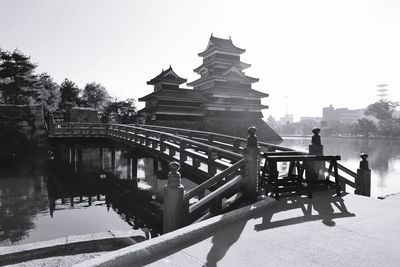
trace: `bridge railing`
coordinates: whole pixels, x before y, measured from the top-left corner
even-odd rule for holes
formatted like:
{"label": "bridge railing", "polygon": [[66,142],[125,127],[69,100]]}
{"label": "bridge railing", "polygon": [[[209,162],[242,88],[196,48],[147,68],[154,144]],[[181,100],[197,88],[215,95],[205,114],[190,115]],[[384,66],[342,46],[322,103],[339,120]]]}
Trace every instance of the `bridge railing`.
{"label": "bridge railing", "polygon": [[203,176],[205,175],[204,170],[207,169],[206,173],[208,177],[212,177],[218,172],[227,168],[242,158],[241,154],[218,147],[190,139],[177,135],[156,130],[127,125],[110,124],[107,129],[107,136],[120,140],[132,141],[137,144],[153,150],[171,160],[176,160],[187,167],[191,167],[191,170]]}
{"label": "bridge railing", "polygon": [[[208,143],[208,144],[223,148],[229,150],[237,152],[243,151],[247,141],[245,138],[236,137],[227,135],[210,132],[177,128],[168,127],[152,125],[147,125],[137,124],[134,126],[150,129],[152,129],[186,137],[190,139]],[[261,152],[272,151],[270,150],[281,151],[296,151],[293,149],[277,145],[271,143],[263,142],[258,141],[258,145],[260,146]]]}
{"label": "bridge railing", "polygon": [[107,132],[107,124],[99,123],[83,123],[61,122],[56,122],[50,121],[49,128],[49,136],[52,137],[91,137],[106,136]]}
{"label": "bridge railing", "polygon": [[203,220],[222,212],[243,196],[251,200],[255,199],[257,195],[258,167],[259,163],[259,148],[257,145],[256,128],[249,128],[249,137],[245,148],[243,157],[238,161],[226,169],[210,178],[194,188],[185,193],[179,172],[180,164],[176,162],[169,163],[171,171],[168,176],[168,184],[164,190],[164,216],[163,220],[165,233],[176,229],[193,222]]}
{"label": "bridge railing", "polygon": [[[199,131],[152,125],[136,125],[145,128],[163,130],[174,134],[209,143],[228,150],[235,151],[243,151],[244,144],[246,143],[246,139],[232,136],[208,132]],[[368,155],[364,155],[362,161],[361,167],[355,172],[338,163],[338,173],[344,192],[347,186],[354,189],[356,194],[370,196],[370,187],[371,179],[367,161]],[[297,151],[294,149],[264,142],[257,142],[261,149],[260,153],[275,151]],[[326,167],[325,170],[329,178],[332,174]],[[261,157],[260,165],[264,166],[263,157]]]}
{"label": "bridge railing", "polygon": [[[51,124],[49,136],[54,137],[106,137],[133,144],[142,146],[166,158],[170,161],[178,161],[180,165],[190,169],[200,175],[211,178],[186,194],[182,191],[179,201],[183,203],[181,207],[187,207],[183,213],[187,215],[184,221],[193,221],[209,214],[214,214],[230,201],[222,201],[221,196],[225,196],[232,189],[238,198],[243,192],[248,196],[257,196],[257,182],[262,164],[260,154],[267,151],[296,151],[293,149],[263,142],[257,142],[254,127],[247,139],[213,133],[156,126],[141,126],[113,124],[85,123],[57,123]],[[354,187],[355,193],[370,196],[370,183],[371,175],[367,160],[368,156],[364,154],[357,173],[350,170],[342,165],[338,164],[339,177],[344,188],[347,186]],[[197,197],[198,202],[191,206],[187,204]],[[329,179],[331,173],[325,167],[324,171]],[[316,150],[310,145],[309,152]],[[174,181],[171,185],[180,185]],[[175,198],[181,194],[173,194]],[[209,213],[203,213],[206,208]],[[179,215],[171,217],[178,219]],[[206,195],[207,190],[212,192]],[[180,190],[178,186],[175,190]],[[171,224],[176,226],[176,222]]]}

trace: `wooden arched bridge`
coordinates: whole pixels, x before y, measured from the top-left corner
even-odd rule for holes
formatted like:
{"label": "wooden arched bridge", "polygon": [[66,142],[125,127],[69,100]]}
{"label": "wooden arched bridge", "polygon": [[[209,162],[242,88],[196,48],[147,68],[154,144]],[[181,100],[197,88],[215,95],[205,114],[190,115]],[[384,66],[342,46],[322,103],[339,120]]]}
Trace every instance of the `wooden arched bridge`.
{"label": "wooden arched bridge", "polygon": [[[133,125],[86,123],[63,123],[51,122],[49,129],[49,137],[53,140],[59,140],[63,138],[108,138],[124,144],[129,147],[139,148],[170,163],[170,172],[168,176],[168,184],[164,190],[164,233],[173,230],[196,221],[202,220],[223,212],[231,207],[241,199],[255,201],[257,197],[264,192],[278,199],[284,191],[304,193],[312,197],[312,183],[321,183],[333,186],[339,196],[341,190],[346,190],[346,185],[354,188],[357,194],[370,195],[370,171],[368,167],[367,155],[362,155],[361,168],[354,172],[339,164],[340,156],[322,155],[322,145],[315,143],[310,145],[310,154],[277,145],[257,141],[256,131],[255,127],[249,128],[249,135],[247,139],[214,133],[149,125]],[[180,167],[202,178],[202,182],[194,188],[188,191],[183,188],[179,171]],[[277,162],[289,163],[284,176],[277,168]]]}

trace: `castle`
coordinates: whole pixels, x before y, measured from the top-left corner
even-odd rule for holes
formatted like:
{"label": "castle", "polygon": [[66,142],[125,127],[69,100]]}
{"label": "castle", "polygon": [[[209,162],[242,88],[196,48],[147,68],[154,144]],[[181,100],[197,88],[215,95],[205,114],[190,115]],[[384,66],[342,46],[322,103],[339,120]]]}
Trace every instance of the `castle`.
{"label": "castle", "polygon": [[261,99],[267,97],[268,94],[252,89],[252,84],[259,81],[259,79],[248,76],[242,71],[252,66],[241,61],[239,56],[246,51],[234,45],[231,39],[218,38],[211,35],[206,49],[197,55],[203,58],[203,63],[193,70],[199,74],[201,78],[186,84],[194,89],[188,89],[180,88],[180,85],[188,81],[178,76],[173,70],[171,66],[146,83],[154,86],[153,92],[138,99],[145,102],[145,107],[138,112],[146,124],[215,132],[223,134],[245,137],[249,126],[256,126],[259,140],[273,142],[283,140],[262,119],[262,109],[269,108],[261,104]]}

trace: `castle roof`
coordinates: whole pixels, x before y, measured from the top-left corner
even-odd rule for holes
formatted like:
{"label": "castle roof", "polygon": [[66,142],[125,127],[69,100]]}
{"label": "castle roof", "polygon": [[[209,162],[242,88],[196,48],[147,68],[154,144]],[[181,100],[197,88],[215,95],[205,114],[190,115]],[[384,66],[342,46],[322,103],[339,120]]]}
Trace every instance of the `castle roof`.
{"label": "castle roof", "polygon": [[213,51],[229,52],[232,53],[237,54],[241,54],[245,52],[247,50],[238,47],[234,45],[231,39],[232,38],[227,39],[219,38],[212,35],[211,36],[209,42],[206,49],[202,52],[197,55],[201,56],[205,56],[209,53]]}
{"label": "castle roof", "polygon": [[201,92],[190,89],[185,89],[179,88],[179,90],[168,90],[162,89],[158,91],[153,92],[145,96],[138,99],[140,101],[146,101],[150,99],[155,98],[169,99],[177,101],[186,101],[201,102],[205,101],[205,97],[201,94]]}
{"label": "castle roof", "polygon": [[166,70],[162,70],[162,72],[158,75],[146,83],[149,85],[154,85],[160,83],[169,83],[176,84],[178,85],[186,82],[187,80],[178,76],[173,70],[171,66]]}

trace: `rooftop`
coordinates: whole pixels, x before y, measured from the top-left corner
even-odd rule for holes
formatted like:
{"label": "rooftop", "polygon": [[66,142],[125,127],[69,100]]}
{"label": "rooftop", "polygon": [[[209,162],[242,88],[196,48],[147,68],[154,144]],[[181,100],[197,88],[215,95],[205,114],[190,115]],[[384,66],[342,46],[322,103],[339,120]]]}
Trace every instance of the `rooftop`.
{"label": "rooftop", "polygon": [[206,49],[202,52],[197,55],[201,56],[205,56],[209,52],[213,50],[222,50],[228,52],[232,52],[237,54],[241,54],[245,52],[245,49],[240,48],[234,45],[230,37],[228,38],[230,39],[226,39],[215,37],[212,34]]}
{"label": "rooftop", "polygon": [[171,66],[166,70],[162,70],[162,71],[160,74],[149,81],[146,83],[149,85],[153,85],[157,84],[161,82],[165,82],[169,83],[178,84],[178,85],[186,82],[187,80],[178,76],[173,70]]}

